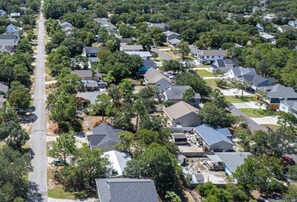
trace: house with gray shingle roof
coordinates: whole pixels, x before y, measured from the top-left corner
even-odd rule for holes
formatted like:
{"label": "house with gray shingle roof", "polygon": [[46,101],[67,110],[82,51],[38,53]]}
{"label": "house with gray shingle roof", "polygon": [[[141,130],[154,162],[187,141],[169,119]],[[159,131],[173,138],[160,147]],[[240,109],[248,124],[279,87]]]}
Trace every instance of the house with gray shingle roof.
{"label": "house with gray shingle roof", "polygon": [[279,107],[280,103],[282,100],[291,101],[297,101],[297,94],[292,87],[286,87],[280,84],[275,84],[277,85],[260,88],[257,92],[257,95],[263,99],[267,104],[268,105],[268,109],[275,110],[277,110]]}
{"label": "house with gray shingle roof", "polygon": [[9,88],[8,86],[2,83],[0,83],[0,93],[5,95],[7,92]]}
{"label": "house with gray shingle roof", "polygon": [[217,151],[228,151],[233,150],[234,143],[227,137],[226,132],[222,132],[221,130],[217,129],[205,124],[202,125],[195,128],[194,127],[194,132],[197,134],[198,140],[203,146],[205,149],[205,151],[212,151],[210,150]]}
{"label": "house with gray shingle roof", "polygon": [[166,41],[169,42],[169,40],[175,39],[179,39],[179,35],[180,36],[178,33],[174,32],[167,30],[169,31],[162,32],[164,33],[166,37]]}
{"label": "house with gray shingle roof", "polygon": [[116,144],[120,142],[117,133],[121,131],[118,129],[113,129],[110,125],[106,124],[101,124],[92,129],[92,135],[89,135],[88,138],[88,142],[91,149],[97,147],[101,148],[104,152],[108,152],[109,151],[114,150],[115,143]]}
{"label": "house with gray shingle roof", "polygon": [[161,93],[163,92],[172,85],[172,83],[166,79],[164,78],[163,78],[157,82],[156,83],[156,87],[159,91]]}
{"label": "house with gray shingle roof", "polygon": [[106,18],[97,18],[93,20],[98,23],[99,24],[100,24],[104,27],[109,31],[112,31],[113,33],[117,33],[117,29],[115,25],[114,25]]}
{"label": "house with gray shingle roof", "polygon": [[[183,96],[187,89],[192,89],[190,86],[186,85],[185,86],[179,85],[172,85],[163,92],[162,99],[164,101],[170,101],[175,103],[179,102],[183,100]],[[199,107],[199,105],[201,97],[199,93],[195,93],[194,99],[194,103],[191,104],[194,106]]]}
{"label": "house with gray shingle roof", "polygon": [[294,114],[297,118],[297,100],[285,100],[287,99],[283,100],[280,101],[279,110],[284,112]]}
{"label": "house with gray shingle roof", "polygon": [[152,23],[148,22],[147,24],[149,29],[154,28],[158,28],[164,31],[167,29],[165,28],[167,28],[165,23]]}
{"label": "house with gray shingle roof", "polygon": [[198,109],[187,103],[183,101],[182,101],[163,109],[164,115],[168,118],[168,122],[167,120],[168,127],[179,127],[177,126],[184,127],[195,127],[201,124],[201,121],[197,113],[198,111]]}
{"label": "house with gray shingle roof", "polygon": [[130,45],[125,43],[121,43],[120,46],[120,50],[123,51],[143,51],[143,46],[141,45],[136,45],[138,44],[134,45]]}
{"label": "house with gray shingle roof", "polygon": [[96,57],[98,56],[98,52],[100,48],[101,47],[85,47],[83,50],[83,52],[84,56],[89,58],[90,57]]}
{"label": "house with gray shingle roof", "polygon": [[17,46],[19,41],[19,37],[15,35],[6,35],[2,34],[1,36],[0,34],[0,46],[3,47],[8,46],[12,47],[16,47]]}
{"label": "house with gray shingle roof", "polygon": [[155,185],[153,180],[147,179],[142,179],[122,178],[112,178],[108,179],[96,179],[96,185],[98,196],[100,202],[158,202],[158,196]]}
{"label": "house with gray shingle roof", "polygon": [[164,79],[168,80],[167,77],[156,69],[155,68],[152,68],[148,69],[144,75],[145,82],[149,84],[155,84],[162,79]]}
{"label": "house with gray shingle roof", "polygon": [[219,60],[215,60],[211,65],[212,71],[214,72],[218,72],[225,73],[229,71],[231,69],[237,67],[239,67],[238,61],[236,60],[226,59],[223,59]]}
{"label": "house with gray shingle roof", "polygon": [[284,26],[280,26],[277,28],[279,32],[283,33],[289,31],[296,31],[297,29],[294,27],[286,25],[282,25]]}
{"label": "house with gray shingle roof", "polygon": [[197,59],[203,64],[210,64],[216,60],[220,60],[225,59],[226,55],[226,52],[223,50],[200,50],[197,55]]}

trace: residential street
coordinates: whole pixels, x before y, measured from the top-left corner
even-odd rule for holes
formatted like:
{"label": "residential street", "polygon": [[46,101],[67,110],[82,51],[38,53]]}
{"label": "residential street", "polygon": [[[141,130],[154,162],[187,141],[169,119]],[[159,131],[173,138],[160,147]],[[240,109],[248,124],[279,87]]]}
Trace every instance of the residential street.
{"label": "residential street", "polygon": [[232,104],[231,109],[231,113],[236,116],[240,116],[244,117],[251,131],[253,132],[257,130],[265,130],[264,128],[259,125],[249,117],[234,106]]}
{"label": "residential street", "polygon": [[[46,121],[45,98],[45,75],[44,42],[44,18],[42,12],[38,21],[38,41],[36,61],[36,65],[34,83],[34,105],[36,108],[35,115],[39,118],[32,124],[31,142],[31,146],[33,153],[32,165],[33,167],[33,172],[30,173],[29,178],[33,186],[36,186],[36,191],[29,194],[29,201],[47,201],[47,168],[46,145]],[[37,190],[38,194],[35,194]]]}

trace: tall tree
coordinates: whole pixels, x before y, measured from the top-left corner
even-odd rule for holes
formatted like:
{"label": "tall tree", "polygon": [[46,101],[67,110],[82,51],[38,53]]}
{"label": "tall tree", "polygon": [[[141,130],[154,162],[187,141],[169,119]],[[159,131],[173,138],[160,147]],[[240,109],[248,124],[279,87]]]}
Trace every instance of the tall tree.
{"label": "tall tree", "polygon": [[182,42],[180,42],[177,46],[178,51],[182,56],[182,60],[186,59],[185,58],[185,56],[187,56],[190,52],[190,50],[188,42],[184,41]]}
{"label": "tall tree", "polygon": [[50,156],[63,160],[64,164],[68,163],[67,162],[67,157],[76,153],[75,139],[73,135],[67,134],[61,134],[57,139],[52,148],[49,152]]}

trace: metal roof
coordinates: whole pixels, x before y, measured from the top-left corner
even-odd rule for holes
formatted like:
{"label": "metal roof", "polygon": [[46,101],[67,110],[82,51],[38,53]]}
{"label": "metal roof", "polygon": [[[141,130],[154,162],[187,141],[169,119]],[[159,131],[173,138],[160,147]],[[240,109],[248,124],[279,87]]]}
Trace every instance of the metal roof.
{"label": "metal roof", "polygon": [[122,175],[124,170],[126,166],[128,161],[132,159],[131,158],[129,154],[123,152],[115,151],[117,150],[112,150],[107,152],[106,153],[105,151],[104,156],[108,158],[108,159],[111,164],[112,169],[116,171],[118,174],[118,176],[120,176]]}
{"label": "metal roof", "polygon": [[[186,90],[191,89],[193,89],[190,86],[186,85],[183,86],[179,85],[174,85],[172,86],[171,86],[164,91],[164,93],[168,99],[169,100],[182,100],[183,98],[183,94],[184,94]],[[193,98],[197,99],[201,99],[201,97],[199,93],[195,93],[195,97]]]}
{"label": "metal roof", "polygon": [[235,172],[236,169],[243,164],[244,164],[244,159],[251,155],[253,155],[249,152],[216,152],[215,154],[219,156],[219,157],[225,164],[225,165],[232,173]]}

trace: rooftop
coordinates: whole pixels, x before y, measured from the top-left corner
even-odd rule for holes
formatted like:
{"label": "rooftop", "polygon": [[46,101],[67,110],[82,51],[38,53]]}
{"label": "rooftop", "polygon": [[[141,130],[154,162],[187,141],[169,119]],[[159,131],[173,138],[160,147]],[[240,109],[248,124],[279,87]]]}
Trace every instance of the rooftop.
{"label": "rooftop", "polygon": [[122,175],[128,161],[132,159],[131,158],[129,154],[123,152],[115,151],[117,150],[112,150],[107,152],[106,153],[105,151],[104,156],[108,158],[108,159],[111,163],[112,169],[116,171],[118,174],[118,176],[120,176]]}
{"label": "rooftop", "polygon": [[205,56],[221,56],[225,57],[226,56],[226,52],[223,50],[200,50],[200,55]]}
{"label": "rooftop", "polygon": [[96,183],[98,195],[100,202],[154,202],[158,202],[158,196],[156,190],[155,185],[153,181],[148,179],[140,179],[120,178],[113,178],[109,179],[96,179]]}
{"label": "rooftop", "polygon": [[95,54],[93,53],[97,54],[99,50],[99,47],[86,47],[84,48],[86,53],[90,53],[90,54],[92,53]]}
{"label": "rooftop", "polygon": [[269,92],[268,91],[268,96],[271,98],[277,98],[281,99],[290,98],[296,98],[297,100],[297,94],[292,87],[286,87],[280,84],[276,84],[276,86],[275,84]]}
{"label": "rooftop", "polygon": [[253,155],[249,152],[217,152],[215,153],[225,164],[225,165],[232,173],[235,172],[236,169],[244,163],[244,159],[251,155]]}
{"label": "rooftop", "polygon": [[198,112],[198,109],[187,103],[183,101],[181,101],[164,109],[164,111],[169,118],[173,120],[174,119],[178,119],[188,114],[193,112],[196,113]]}
{"label": "rooftop", "polygon": [[[191,87],[187,85],[183,86],[179,85],[173,85],[171,86],[164,91],[165,96],[166,94],[167,99],[172,100],[182,100],[183,98],[183,94],[184,94],[186,90],[191,89],[192,89]],[[201,97],[199,93],[195,93],[195,97],[193,98],[197,99],[201,99]]]}
{"label": "rooftop", "polygon": [[154,68],[151,68],[147,70],[144,76],[144,77],[147,81],[150,84],[154,84],[161,80],[161,79],[165,79],[167,80],[166,76]]}
{"label": "rooftop", "polygon": [[143,50],[143,46],[141,45],[129,45],[125,43],[121,43],[120,46],[121,46],[121,50],[124,51],[134,51],[137,50],[135,51],[139,50]]}

